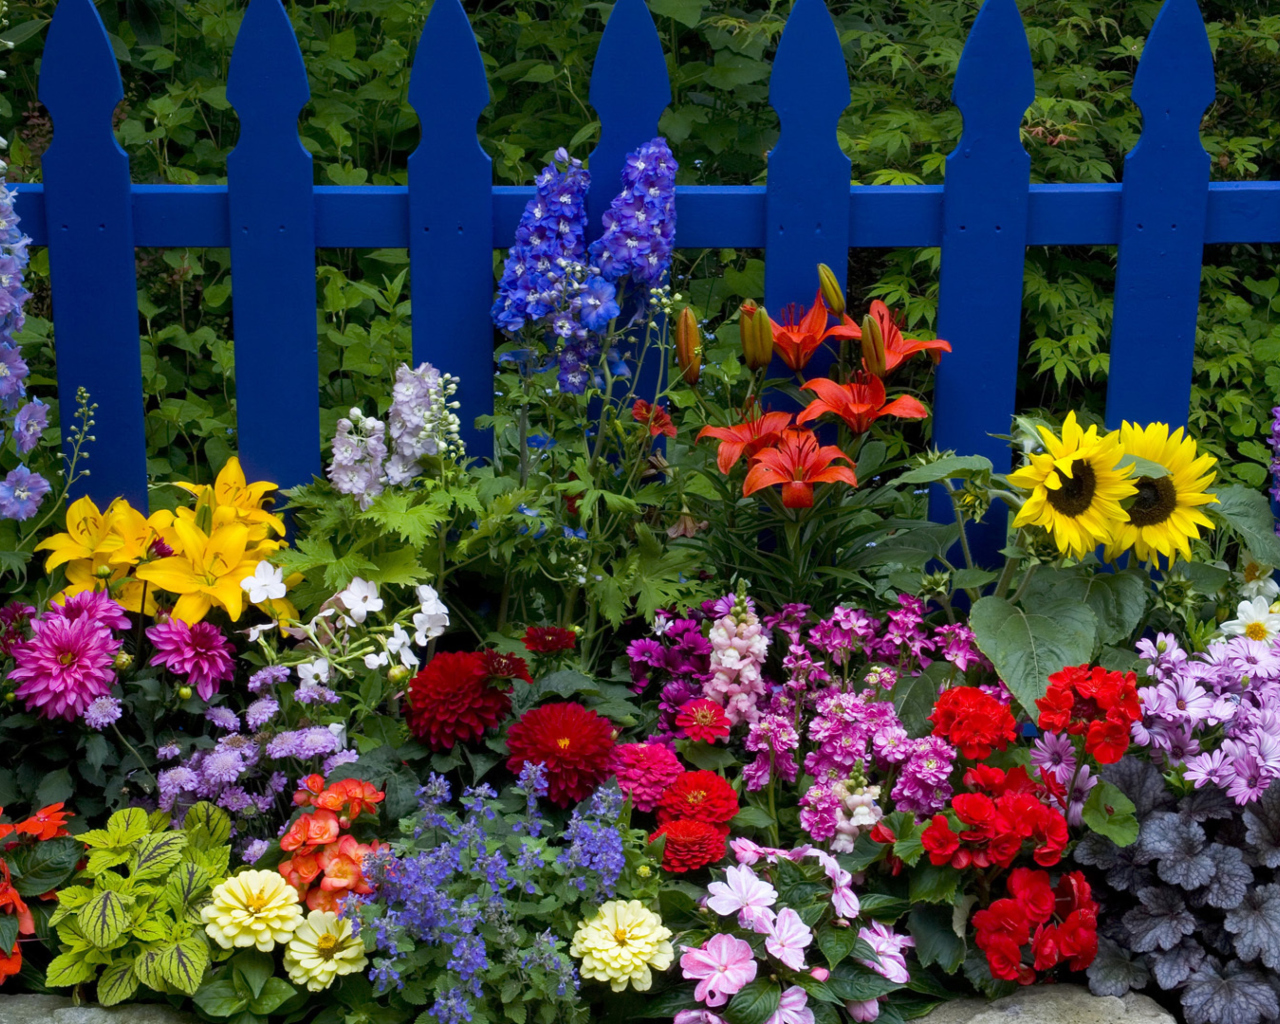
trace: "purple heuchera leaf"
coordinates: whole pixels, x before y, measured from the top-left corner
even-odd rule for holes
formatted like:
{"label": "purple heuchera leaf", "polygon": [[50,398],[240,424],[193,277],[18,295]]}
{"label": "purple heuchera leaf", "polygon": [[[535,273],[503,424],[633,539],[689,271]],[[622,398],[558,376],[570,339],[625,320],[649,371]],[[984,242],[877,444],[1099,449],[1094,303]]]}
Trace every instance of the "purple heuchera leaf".
{"label": "purple heuchera leaf", "polygon": [[1213,842],[1205,851],[1214,863],[1213,876],[1206,885],[1205,900],[1209,905],[1220,909],[1229,910],[1239,906],[1253,881],[1253,873],[1250,867],[1245,863],[1240,849]]}
{"label": "purple heuchera leaf", "polygon": [[1131,946],[1137,953],[1171,949],[1185,936],[1193,934],[1197,926],[1195,918],[1187,909],[1182,895],[1176,889],[1160,887],[1148,887],[1140,890],[1137,895],[1142,905],[1127,912],[1122,920],[1132,936]]}
{"label": "purple heuchera leaf", "polygon": [[1151,955],[1154,976],[1161,989],[1168,990],[1174,988],[1187,979],[1204,961],[1206,953],[1202,946],[1192,938],[1183,938],[1179,944],[1166,952]]}
{"label": "purple heuchera leaf", "polygon": [[1234,944],[1238,955],[1244,961],[1261,960],[1265,966],[1274,970],[1280,966],[1280,884],[1261,885],[1246,894],[1238,907],[1226,913],[1225,928],[1235,936]]}
{"label": "purple heuchera leaf", "polygon": [[1080,865],[1109,869],[1115,864],[1118,858],[1118,849],[1112,841],[1098,833],[1088,832],[1077,845],[1074,851],[1074,858]]}
{"label": "purple heuchera leaf", "polygon": [[1197,853],[1202,848],[1205,838],[1204,830],[1200,825],[1171,812],[1156,812],[1143,821],[1140,834],[1135,847],[1135,861],[1143,864],[1169,857],[1183,857]]}
{"label": "purple heuchera leaf", "polygon": [[1087,971],[1090,989],[1094,995],[1122,997],[1131,990],[1143,988],[1150,979],[1148,969],[1142,961],[1132,959],[1130,953],[1112,940],[1100,937],[1097,955]]}
{"label": "purple heuchera leaf", "polygon": [[1275,1017],[1280,1010],[1276,994],[1268,982],[1257,972],[1240,968],[1238,962],[1234,962],[1219,976],[1206,965],[1192,974],[1182,994],[1182,1003],[1189,1024],[1258,1024],[1261,1020]]}
{"label": "purple heuchera leaf", "polygon": [[1178,803],[1178,813],[1185,818],[1201,823],[1211,819],[1227,819],[1238,813],[1238,807],[1226,795],[1222,790],[1216,787],[1207,787],[1194,790],[1180,799]]}
{"label": "purple heuchera leaf", "polygon": [[1261,864],[1269,868],[1280,868],[1280,783],[1273,783],[1261,797],[1247,808],[1242,815],[1246,828],[1246,839]]}

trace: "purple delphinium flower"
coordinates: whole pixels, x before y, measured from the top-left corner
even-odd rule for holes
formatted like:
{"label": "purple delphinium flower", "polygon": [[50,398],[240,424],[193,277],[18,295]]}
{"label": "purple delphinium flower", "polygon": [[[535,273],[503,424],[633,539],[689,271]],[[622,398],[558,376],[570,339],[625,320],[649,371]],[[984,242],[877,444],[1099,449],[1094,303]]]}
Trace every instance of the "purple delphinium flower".
{"label": "purple delphinium flower", "polygon": [[17,450],[22,454],[27,454],[37,445],[47,425],[48,407],[37,399],[24,405],[15,418],[14,427],[14,434]]}
{"label": "purple delphinium flower", "polygon": [[0,485],[0,518],[24,521],[32,517],[38,509],[44,496],[51,490],[50,484],[39,474],[33,473],[24,466],[20,466],[9,472]]}
{"label": "purple delphinium flower", "polygon": [[122,711],[122,704],[119,699],[109,696],[101,696],[91,702],[85,711],[84,716],[85,724],[96,730],[101,731],[111,725],[121,717]]}
{"label": "purple delphinium flower", "polygon": [[332,447],[332,459],[328,472],[329,479],[337,492],[357,497],[361,509],[367,509],[384,488],[384,462],[387,456],[385,424],[373,417],[365,417],[359,408],[352,407],[350,416],[338,419]]}
{"label": "purple delphinium flower", "polygon": [[447,374],[443,375],[428,363],[423,363],[413,370],[403,363],[397,368],[395,385],[392,390],[392,403],[387,413],[387,424],[393,452],[385,467],[386,482],[391,485],[402,485],[420,474],[419,460],[428,455],[460,454],[459,419],[450,407],[450,400],[457,389],[456,379]]}
{"label": "purple delphinium flower", "polygon": [[628,275],[634,283],[647,287],[660,285],[670,265],[675,235],[675,178],[678,167],[665,140],[657,137],[629,154],[622,175],[623,188],[603,216],[603,234],[589,249],[591,260],[606,280],[615,281]]}

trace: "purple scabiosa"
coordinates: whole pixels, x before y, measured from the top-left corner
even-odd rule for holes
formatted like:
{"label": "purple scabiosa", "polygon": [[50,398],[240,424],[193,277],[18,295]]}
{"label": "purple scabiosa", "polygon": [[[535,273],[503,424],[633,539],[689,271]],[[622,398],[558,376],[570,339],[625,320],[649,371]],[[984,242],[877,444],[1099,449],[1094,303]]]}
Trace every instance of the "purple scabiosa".
{"label": "purple scabiosa", "polygon": [[162,665],[194,685],[201,699],[208,701],[223,683],[234,677],[233,649],[220,629],[214,624],[202,621],[191,626],[179,619],[170,619],[145,630],[156,651],[150,662],[152,666]]}
{"label": "purple scabiosa", "polygon": [[258,693],[268,687],[280,684],[289,678],[290,670],[287,666],[279,665],[271,665],[258,670],[250,676],[247,685],[248,690],[253,693]]}
{"label": "purple scabiosa", "polygon": [[249,705],[245,712],[245,721],[250,730],[255,732],[272,719],[279,710],[279,701],[270,695],[261,697]]}
{"label": "purple scabiosa", "polygon": [[14,427],[15,444],[19,453],[26,454],[35,448],[47,426],[48,408],[45,404],[37,399],[24,405],[15,418]]}
{"label": "purple scabiosa", "polygon": [[200,779],[190,767],[180,766],[159,773],[157,780],[159,786],[158,803],[160,809],[167,812],[171,811],[179,798],[186,794],[195,792],[200,784]]}
{"label": "purple scabiosa", "polygon": [[159,747],[156,752],[157,759],[163,761],[176,759],[181,756],[181,749],[176,743],[167,743]]}
{"label": "purple scabiosa", "polygon": [[306,761],[318,756],[334,753],[343,748],[340,739],[329,729],[322,727],[312,727],[283,732],[272,738],[266,748],[266,755],[274,759],[292,758]]}
{"label": "purple scabiosa", "polygon": [[[24,521],[32,517],[38,509],[43,498],[51,489],[49,484],[39,473],[33,473],[24,466],[19,466],[8,473],[0,485],[0,518]],[[4,355],[0,350],[0,359]]]}
{"label": "purple scabiosa", "polygon": [[252,839],[245,847],[241,854],[241,860],[246,864],[251,865],[255,863],[270,850],[271,845],[267,840],[261,839]]}
{"label": "purple scabiosa", "polygon": [[239,717],[232,709],[220,706],[207,708],[205,712],[205,718],[217,728],[228,732],[238,732],[241,725]]}
{"label": "purple scabiosa", "polygon": [[304,705],[309,705],[314,703],[329,704],[337,703],[340,699],[339,694],[325,686],[308,682],[297,688],[293,695],[295,702]]}
{"label": "purple scabiosa", "polygon": [[72,721],[81,716],[95,699],[108,695],[117,678],[112,666],[122,643],[97,619],[87,614],[70,619],[59,611],[52,611],[30,623],[33,636],[14,647],[15,668],[9,674],[10,681],[19,683],[15,693],[29,708],[47,718],[61,718]]}
{"label": "purple scabiosa", "polygon": [[98,731],[102,731],[119,719],[122,713],[122,703],[119,699],[109,696],[103,696],[97,698],[90,703],[84,714],[84,721],[87,726]]}
{"label": "purple scabiosa", "polygon": [[322,763],[322,773],[326,776],[340,766],[353,763],[359,760],[359,753],[351,749],[340,750],[326,758]]}

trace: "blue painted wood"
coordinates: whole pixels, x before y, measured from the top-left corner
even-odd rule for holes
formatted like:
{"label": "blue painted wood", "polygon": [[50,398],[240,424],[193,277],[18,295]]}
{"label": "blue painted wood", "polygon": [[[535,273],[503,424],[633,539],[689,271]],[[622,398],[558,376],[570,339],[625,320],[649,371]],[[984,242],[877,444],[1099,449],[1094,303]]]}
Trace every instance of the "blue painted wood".
{"label": "blue painted wood", "polygon": [[312,158],[297,137],[297,119],[309,96],[306,70],[289,19],[279,0],[251,0],[231,57],[226,95],[240,119],[240,136],[228,159],[228,193],[239,453],[248,479],[270,479],[284,488],[307,482],[321,471],[319,414]]}
{"label": "blue painted wood", "polygon": [[1210,160],[1199,139],[1199,125],[1215,94],[1212,55],[1205,27],[1195,0],[1166,0],[1147,39],[1131,93],[1143,116],[1143,132],[1137,145],[1125,160],[1106,416],[1109,427],[1118,427],[1123,419],[1185,425],[1188,411],[1205,230]]}
{"label": "blue painted wood", "polygon": [[[780,139],[769,154],[765,204],[766,236],[765,304],[775,321],[788,303],[811,305],[818,288],[817,263],[829,264],[843,288],[846,281],[850,228],[848,202],[851,163],[838,146],[836,134],[837,121],[852,100],[848,74],[835,26],[823,0],[796,0],[779,42],[770,81],[770,102],[780,118]],[[807,372],[820,376],[831,363],[832,354],[823,349],[812,358]],[[789,372],[777,358],[773,368],[784,375]]]}
{"label": "blue painted wood", "polygon": [[[112,113],[124,92],[109,38],[91,0],[60,0],[50,25],[41,68],[39,98],[49,110],[55,127],[51,145],[42,157],[44,210],[56,325],[58,384],[64,428],[71,426],[77,389],[83,385],[97,404],[95,434],[101,442],[88,445],[90,476],[73,487],[73,498],[89,492],[100,505],[122,494],[138,509],[147,509],[147,474],[129,161],[112,133]],[[25,228],[28,211],[19,199]],[[64,429],[64,450],[70,451]]]}
{"label": "blue painted wood", "polygon": [[489,314],[494,288],[492,264],[493,217],[491,160],[478,144],[476,122],[489,101],[489,91],[479,48],[459,0],[436,0],[423,31],[412,68],[408,96],[421,121],[422,141],[408,160],[410,279],[414,314],[412,326],[414,364],[426,361],[459,378],[461,436],[471,457],[492,457],[492,432],[475,428],[476,417],[493,413],[493,367],[494,333]]}
{"label": "blue painted wood", "polygon": [[[935,377],[934,443],[939,449],[986,456],[1001,473],[1011,470],[1011,449],[994,435],[1008,433],[1014,415],[1029,201],[1030,158],[1020,142],[1020,126],[1026,110],[1035,99],[1035,81],[1028,41],[1014,0],[986,0],[968,36],[957,72],[952,98],[965,119],[962,136],[946,160],[938,323],[938,335],[952,343],[953,353],[943,356]],[[997,506],[969,533],[974,557],[981,564],[998,562],[1007,524],[1003,506]],[[952,518],[951,502],[940,486],[931,493],[931,518],[944,523]]]}
{"label": "blue painted wood", "polygon": [[[226,186],[133,185],[134,232],[138,247],[228,246],[230,238]],[[408,189],[395,186],[318,186],[313,190],[318,248],[408,247]],[[856,248],[942,245],[942,186],[853,186],[849,200],[850,246]],[[1028,245],[1110,245],[1120,241],[1120,184],[1036,184],[1029,187]],[[678,248],[763,247],[765,240],[765,188],[760,186],[679,186],[677,194]],[[1280,242],[1280,182],[1210,182],[1205,243]],[[495,186],[492,191],[494,249],[508,246],[523,207],[534,191],[529,187]],[[23,227],[38,246],[47,244],[48,236],[42,184],[13,185],[23,199]]]}

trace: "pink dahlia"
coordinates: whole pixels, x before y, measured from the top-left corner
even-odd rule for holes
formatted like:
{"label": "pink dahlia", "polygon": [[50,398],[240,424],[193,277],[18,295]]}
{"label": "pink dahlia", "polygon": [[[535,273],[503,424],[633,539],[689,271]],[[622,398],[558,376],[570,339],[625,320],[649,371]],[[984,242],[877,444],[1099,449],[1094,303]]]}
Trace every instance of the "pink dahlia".
{"label": "pink dahlia", "polygon": [[131,623],[123,607],[105,592],[95,591],[82,591],[66,598],[61,605],[55,604],[51,605],[49,614],[56,615],[73,620],[87,617],[97,625],[110,630],[126,630],[130,628]]}
{"label": "pink dahlia", "polygon": [[663,792],[685,772],[675,754],[666,746],[656,743],[632,743],[614,747],[612,768],[622,791],[632,797],[632,806],[643,813],[655,810]]}
{"label": "pink dahlia", "polygon": [[231,680],[235,673],[231,646],[217,625],[202,621],[191,625],[174,618],[147,629],[146,633],[156,650],[150,665],[163,665],[175,673],[186,677],[196,688],[201,699],[208,700],[218,689],[221,682]]}
{"label": "pink dahlia", "polygon": [[116,677],[112,663],[122,643],[94,617],[87,615],[70,618],[53,612],[31,622],[32,637],[15,646],[13,653],[16,665],[8,679],[20,684],[15,692],[29,708],[50,719],[61,718],[71,721],[82,716],[93,701],[109,694]]}

